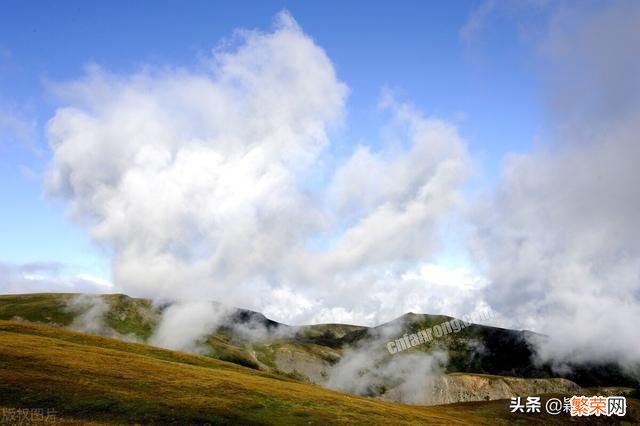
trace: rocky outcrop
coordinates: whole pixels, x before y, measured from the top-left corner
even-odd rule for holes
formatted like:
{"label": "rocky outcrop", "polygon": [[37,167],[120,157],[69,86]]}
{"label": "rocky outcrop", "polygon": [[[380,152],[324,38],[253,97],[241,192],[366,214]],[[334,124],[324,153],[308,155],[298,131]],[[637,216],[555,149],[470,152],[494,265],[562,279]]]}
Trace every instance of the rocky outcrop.
{"label": "rocky outcrop", "polygon": [[[432,405],[471,401],[506,399],[515,396],[538,396],[542,394],[553,393],[571,394],[579,392],[581,388],[575,383],[569,380],[561,378],[538,378],[532,379],[476,374],[454,373],[435,377],[425,388],[424,394],[418,396],[418,403],[422,405]],[[380,399],[396,402],[406,402],[407,396],[403,395],[399,388],[394,388],[381,395]],[[412,402],[416,404],[416,395],[411,395]]]}
{"label": "rocky outcrop", "polygon": [[279,347],[274,354],[274,360],[277,370],[284,373],[293,375],[311,383],[319,384],[323,384],[333,364],[339,360],[340,356],[339,352],[313,345],[308,347],[303,347],[296,345],[288,345],[283,347]]}

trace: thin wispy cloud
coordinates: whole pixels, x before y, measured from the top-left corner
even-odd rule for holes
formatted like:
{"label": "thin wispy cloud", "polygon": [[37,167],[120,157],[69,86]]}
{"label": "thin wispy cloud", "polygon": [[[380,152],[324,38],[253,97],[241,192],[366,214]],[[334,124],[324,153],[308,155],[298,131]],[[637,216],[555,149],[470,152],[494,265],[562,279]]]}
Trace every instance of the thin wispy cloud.
{"label": "thin wispy cloud", "polygon": [[0,262],[0,292],[7,294],[34,293],[55,291],[73,293],[109,293],[113,291],[113,283],[100,277],[94,276],[90,274],[73,272],[67,265],[56,262],[34,262],[21,264],[5,262]]}

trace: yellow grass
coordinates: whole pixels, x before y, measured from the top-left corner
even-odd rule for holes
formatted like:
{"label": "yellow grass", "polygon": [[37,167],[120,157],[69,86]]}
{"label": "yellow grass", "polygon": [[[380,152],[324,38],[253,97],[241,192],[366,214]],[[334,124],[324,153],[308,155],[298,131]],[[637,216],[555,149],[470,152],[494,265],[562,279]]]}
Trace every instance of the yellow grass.
{"label": "yellow grass", "polygon": [[[436,407],[420,407],[389,403],[339,393],[272,374],[257,371],[219,360],[72,332],[59,328],[23,322],[0,321],[0,407],[53,408],[61,419],[113,423],[138,423],[287,424],[510,424],[517,421],[549,423],[560,419],[541,415],[510,415],[507,401],[460,404]],[[638,402],[631,400],[628,420],[638,419]]]}

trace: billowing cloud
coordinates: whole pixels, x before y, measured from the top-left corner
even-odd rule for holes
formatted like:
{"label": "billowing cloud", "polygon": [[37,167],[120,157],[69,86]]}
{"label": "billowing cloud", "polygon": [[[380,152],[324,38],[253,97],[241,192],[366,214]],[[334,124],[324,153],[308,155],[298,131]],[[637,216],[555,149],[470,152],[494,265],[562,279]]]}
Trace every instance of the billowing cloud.
{"label": "billowing cloud", "polygon": [[542,349],[541,356],[561,360],[609,360],[636,361],[640,359],[640,331],[632,325],[640,322],[640,192],[637,187],[640,179],[640,57],[638,50],[640,43],[640,6],[633,2],[616,2],[569,12],[561,8],[553,14],[548,35],[540,46],[549,93],[550,141],[529,153],[509,156],[503,179],[497,192],[486,199],[476,212],[477,236],[475,243],[476,252],[487,267],[488,281],[486,296],[490,306],[517,324],[553,336]]}
{"label": "billowing cloud", "polygon": [[361,145],[343,162],[328,166],[330,178],[316,185],[307,183],[323,173],[324,156],[330,148],[332,130],[344,122],[347,86],[339,80],[327,54],[308,37],[287,13],[281,13],[272,32],[238,31],[238,44],[215,49],[210,69],[197,71],[181,69],[149,69],[133,75],[118,76],[91,66],[84,78],[54,88],[65,106],[58,109],[47,127],[54,158],[46,181],[49,193],[68,199],[70,213],[89,228],[93,239],[112,250],[114,283],[126,293],[139,296],[210,299],[262,311],[284,321],[307,321],[326,316],[328,310],[339,311],[359,322],[367,322],[377,315],[400,315],[409,305],[423,311],[430,309],[429,282],[411,279],[421,301],[413,293],[395,289],[404,274],[430,262],[439,245],[439,223],[460,201],[458,191],[468,172],[467,148],[454,127],[444,121],[423,116],[408,105],[386,100],[391,117],[388,140],[379,151]]}
{"label": "billowing cloud", "polygon": [[194,301],[173,304],[163,311],[158,325],[150,339],[151,344],[171,349],[199,353],[206,353],[206,348],[201,340],[217,330],[234,310],[223,305],[205,301]]}
{"label": "billowing cloud", "polygon": [[[69,198],[72,212],[91,221],[91,236],[115,249],[114,274],[118,285],[137,293],[192,296],[189,289],[197,289],[196,295],[220,296],[240,285],[281,270],[288,251],[322,220],[299,184],[313,161],[328,142],[327,128],[340,120],[347,87],[337,80],[333,67],[324,52],[311,41],[288,15],[282,14],[274,33],[243,32],[244,41],[236,50],[215,53],[215,69],[197,74],[183,70],[149,72],[120,78],[93,67],[86,78],[58,89],[72,105],[58,110],[48,127],[55,158],[48,182],[50,192]],[[218,290],[200,294],[203,289]]]}

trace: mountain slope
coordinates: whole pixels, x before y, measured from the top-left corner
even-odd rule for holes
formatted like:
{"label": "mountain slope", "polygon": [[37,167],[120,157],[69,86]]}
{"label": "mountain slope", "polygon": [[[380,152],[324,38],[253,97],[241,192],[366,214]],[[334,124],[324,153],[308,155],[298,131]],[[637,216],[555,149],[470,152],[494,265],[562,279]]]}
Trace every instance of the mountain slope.
{"label": "mountain slope", "polygon": [[[410,313],[377,327],[368,327],[339,324],[323,324],[295,327],[273,321],[258,312],[233,308],[224,323],[202,339],[200,348],[211,357],[259,370],[287,376],[299,380],[351,391],[346,387],[332,383],[332,373],[340,362],[357,351],[369,357],[377,357],[375,366],[386,365],[401,358],[386,351],[386,343],[403,335],[450,321],[452,317]],[[638,387],[637,381],[624,375],[616,365],[598,365],[576,366],[561,375],[554,372],[550,365],[536,364],[534,350],[528,340],[535,333],[471,324],[456,333],[451,333],[403,352],[402,356],[414,354],[425,357],[438,351],[447,353],[446,373],[471,373],[545,379],[561,376],[584,386],[625,386]],[[0,319],[33,321],[76,329],[99,335],[148,343],[164,313],[172,304],[156,305],[149,300],[132,298],[121,294],[94,296],[70,294],[27,294],[0,296]],[[371,385],[354,393],[391,398],[400,392],[390,392],[399,382],[389,377],[375,377]],[[452,401],[452,395],[435,397],[434,402]],[[564,390],[569,392],[575,385],[569,382]],[[426,402],[425,398],[418,396],[417,401]]]}
{"label": "mountain slope", "polygon": [[[169,351],[140,344],[131,343],[69,331],[60,328],[22,322],[0,321],[0,407],[25,408],[53,408],[64,421],[92,421],[98,423],[146,423],[283,424],[511,424],[516,420],[556,424],[563,419],[542,414],[534,416],[509,414],[508,401],[494,401],[480,404],[421,407],[389,403],[343,394],[268,373],[262,372],[206,357]],[[629,413],[625,421],[637,421],[640,406],[636,400],[629,400]]]}

